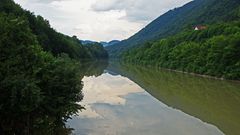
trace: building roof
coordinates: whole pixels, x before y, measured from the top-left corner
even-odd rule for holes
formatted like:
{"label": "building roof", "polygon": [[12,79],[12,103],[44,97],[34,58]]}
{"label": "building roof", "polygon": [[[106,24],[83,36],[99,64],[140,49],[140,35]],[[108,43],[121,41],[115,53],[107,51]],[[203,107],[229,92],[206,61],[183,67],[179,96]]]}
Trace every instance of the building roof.
{"label": "building roof", "polygon": [[200,30],[207,29],[207,26],[199,25],[197,26],[195,26],[194,29],[196,30]]}

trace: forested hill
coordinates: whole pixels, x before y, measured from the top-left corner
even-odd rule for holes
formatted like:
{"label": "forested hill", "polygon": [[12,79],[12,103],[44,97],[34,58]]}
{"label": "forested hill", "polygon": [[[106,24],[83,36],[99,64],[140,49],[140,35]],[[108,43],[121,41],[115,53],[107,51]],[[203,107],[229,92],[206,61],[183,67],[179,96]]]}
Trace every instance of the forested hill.
{"label": "forested hill", "polygon": [[230,22],[226,23],[220,23],[212,25],[208,25],[206,29],[197,31],[193,30],[187,30],[180,33],[174,36],[168,38],[153,42],[149,42],[138,48],[131,49],[123,53],[122,58],[125,61],[137,64],[148,65],[164,68],[187,72],[213,76],[220,78],[232,79],[236,80],[240,80],[240,20]]}
{"label": "forested hill", "polygon": [[128,49],[136,46],[140,46],[147,41],[153,41],[157,39],[165,38],[169,36],[174,35],[187,28],[191,28],[196,25],[202,25],[224,22],[228,22],[237,18],[239,15],[240,10],[239,6],[240,4],[239,0],[195,0],[179,8],[174,9],[169,11],[158,18],[148,25],[143,29],[128,39],[121,42],[115,45],[107,47],[110,57],[117,57],[124,51],[128,50]]}
{"label": "forested hill", "polygon": [[65,121],[71,116],[77,113],[82,107],[77,103],[82,100],[83,96],[81,90],[83,85],[81,80],[85,74],[83,68],[84,66],[83,59],[89,59],[94,60],[100,58],[105,58],[108,56],[102,45],[93,45],[83,46],[75,36],[71,37],[62,34],[55,31],[43,17],[33,15],[33,13],[24,10],[18,5],[11,0],[0,0],[0,121],[0,135],[29,135],[42,134],[46,135],[59,134],[67,134],[71,131],[65,126]]}
{"label": "forested hill", "polygon": [[[16,4],[11,0],[1,0],[0,3],[0,14],[10,16],[11,16],[16,19],[13,20],[17,21],[21,20],[25,22],[31,30],[32,34],[34,34],[37,38],[38,43],[40,44],[44,51],[50,52],[55,56],[59,55],[63,53],[67,54],[70,58],[79,59],[96,59],[98,58],[94,56],[99,56],[102,58],[106,58],[108,55],[106,51],[105,51],[103,47],[100,47],[96,48],[94,45],[92,49],[91,46],[86,47],[82,45],[76,37],[77,36],[70,37],[60,33],[56,31],[50,26],[49,22],[42,17],[40,16],[35,16],[32,12],[24,10],[17,4]],[[101,54],[95,54],[99,52],[101,52],[102,56],[99,55]],[[94,50],[96,49],[100,49],[98,50]]]}

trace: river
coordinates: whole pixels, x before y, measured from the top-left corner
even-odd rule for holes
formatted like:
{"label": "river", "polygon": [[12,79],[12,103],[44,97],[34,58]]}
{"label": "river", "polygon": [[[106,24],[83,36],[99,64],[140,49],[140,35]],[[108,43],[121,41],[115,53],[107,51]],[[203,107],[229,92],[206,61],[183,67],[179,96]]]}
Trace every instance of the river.
{"label": "river", "polygon": [[94,66],[95,68],[100,67],[97,74],[90,76],[85,76],[82,81],[84,85],[83,90],[84,98],[79,104],[83,105],[86,110],[83,110],[71,119],[67,121],[66,125],[74,129],[72,134],[81,135],[240,135],[240,82],[225,81],[206,78],[147,67],[136,66],[129,64],[122,64],[115,62],[109,62],[109,66]]}

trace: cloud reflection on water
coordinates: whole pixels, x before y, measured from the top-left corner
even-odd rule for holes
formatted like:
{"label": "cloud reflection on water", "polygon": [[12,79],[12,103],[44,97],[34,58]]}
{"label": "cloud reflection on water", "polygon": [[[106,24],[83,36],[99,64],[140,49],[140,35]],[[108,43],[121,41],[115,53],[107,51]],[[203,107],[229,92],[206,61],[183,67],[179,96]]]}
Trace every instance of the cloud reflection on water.
{"label": "cloud reflection on water", "polygon": [[144,90],[133,82],[127,78],[123,77],[119,75],[115,76],[109,75],[111,74],[106,73],[98,77],[93,76],[89,77],[84,77],[82,81],[84,82],[84,89],[83,87],[84,98],[81,102],[81,105],[84,105],[86,109],[79,113],[80,118],[81,117],[94,118],[101,118],[103,117],[99,114],[94,110],[93,110],[91,106],[98,103],[113,105],[125,105],[127,100],[123,97],[129,94],[134,93],[144,92]]}
{"label": "cloud reflection on water", "polygon": [[86,77],[83,79],[84,85],[83,92],[85,96],[83,101],[81,103],[82,105],[86,105],[86,110],[80,113],[79,112],[79,116],[73,116],[71,120],[68,121],[68,125],[74,129],[74,134],[89,135],[97,135],[101,134],[118,135],[134,134],[143,135],[149,134],[150,135],[172,135],[176,134],[181,135],[193,135],[225,135],[215,126],[204,122],[199,119],[189,115],[179,110],[170,107],[159,101],[148,93],[137,84],[125,77],[118,75],[112,75],[107,72],[97,77]]}

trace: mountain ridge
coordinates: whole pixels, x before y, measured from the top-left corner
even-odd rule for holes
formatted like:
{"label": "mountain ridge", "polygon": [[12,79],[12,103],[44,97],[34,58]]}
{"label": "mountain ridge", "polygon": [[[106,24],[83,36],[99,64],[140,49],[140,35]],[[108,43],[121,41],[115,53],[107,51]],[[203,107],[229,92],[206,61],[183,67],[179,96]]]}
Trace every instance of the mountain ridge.
{"label": "mountain ridge", "polygon": [[187,28],[191,28],[196,25],[203,24],[211,24],[215,22],[222,22],[232,20],[229,16],[233,11],[239,5],[239,1],[237,0],[195,0],[188,3],[183,6],[169,11],[157,18],[144,28],[129,38],[119,43],[112,46],[106,47],[106,48],[110,55],[110,57],[120,57],[121,53],[131,48],[133,48],[148,41],[152,41],[174,35],[183,30]]}
{"label": "mountain ridge", "polygon": [[88,40],[80,40],[80,41],[83,45],[92,44],[100,44],[104,46],[102,47],[105,47],[117,44],[118,43],[122,41],[117,40],[112,40],[108,42],[102,41],[100,42]]}

